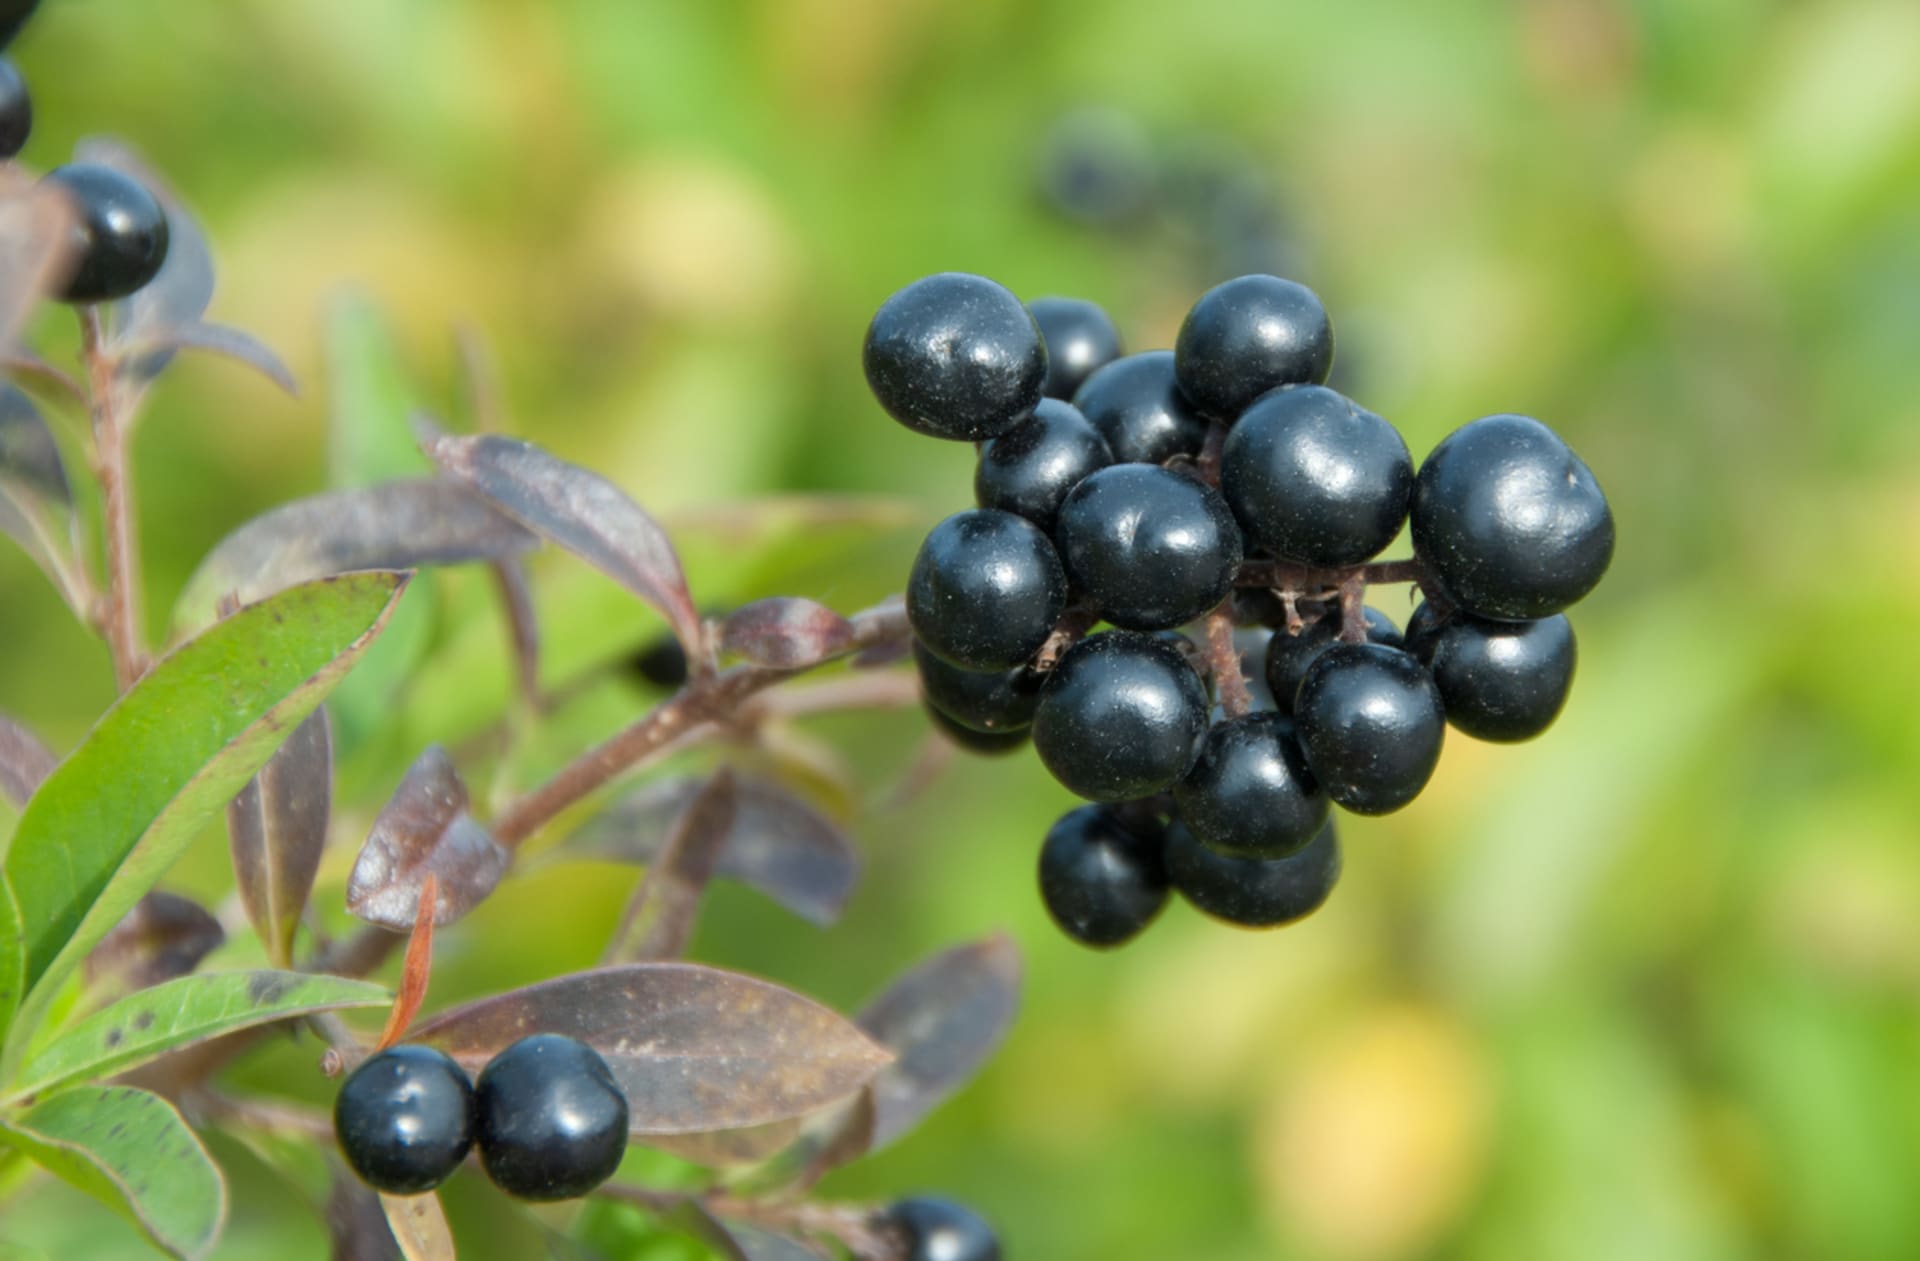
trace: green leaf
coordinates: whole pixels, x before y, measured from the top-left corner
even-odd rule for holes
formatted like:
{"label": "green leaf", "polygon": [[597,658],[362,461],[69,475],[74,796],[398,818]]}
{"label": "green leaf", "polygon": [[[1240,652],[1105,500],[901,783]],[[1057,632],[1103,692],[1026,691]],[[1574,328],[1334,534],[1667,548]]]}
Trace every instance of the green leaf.
{"label": "green leaf", "polygon": [[[24,941],[26,994],[15,1020],[31,1029],[30,1014],[42,1009],[61,980],[153,885],[203,826],[220,811],[342,677],[378,633],[408,580],[405,574],[367,571],[296,586],[237,612],[171,653],[124,695],[39,789],[23,815],[0,867],[14,889]],[[5,1067],[17,1063],[19,1036],[7,1042]]]}
{"label": "green leaf", "polygon": [[21,1115],[0,1117],[0,1138],[67,1182],[104,1202],[139,1228],[157,1246],[176,1258],[199,1258],[208,1254],[222,1229],[226,1211],[226,1189],[218,1169],[177,1111],[161,1097],[134,1088],[85,1086],[54,1094]]}
{"label": "green leaf", "polygon": [[141,990],[83,1019],[33,1056],[9,1091],[16,1096],[40,1093],[73,1082],[111,1077],[168,1052],[230,1032],[305,1013],[351,1007],[384,1007],[392,1002],[392,993],[380,985],[330,976],[265,970],[250,972],[195,974]]}
{"label": "green leaf", "polygon": [[330,484],[342,488],[418,476],[431,470],[432,464],[419,449],[409,421],[417,401],[387,325],[372,302],[357,294],[339,299],[329,311],[327,329],[331,406],[329,429]]}
{"label": "green leaf", "polygon": [[4,871],[0,871],[0,1035],[4,1034],[23,995],[25,960],[24,939],[19,910],[10,883],[6,878]]}

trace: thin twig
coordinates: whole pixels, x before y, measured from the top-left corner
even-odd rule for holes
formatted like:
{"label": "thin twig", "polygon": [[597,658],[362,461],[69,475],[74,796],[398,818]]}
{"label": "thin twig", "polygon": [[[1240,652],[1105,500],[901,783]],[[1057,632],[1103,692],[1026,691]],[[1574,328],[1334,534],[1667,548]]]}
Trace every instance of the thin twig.
{"label": "thin twig", "polygon": [[146,669],[141,641],[139,571],[129,453],[132,427],[121,413],[115,358],[106,347],[99,308],[85,305],[79,311],[82,334],[82,351],[88,374],[88,400],[93,432],[93,460],[102,495],[106,539],[107,585],[104,623],[119,690],[127,691]]}
{"label": "thin twig", "polygon": [[1227,718],[1238,718],[1248,713],[1252,705],[1251,693],[1242,670],[1241,655],[1235,643],[1231,596],[1209,613],[1206,622],[1206,651],[1209,670],[1213,678],[1219,701]]}

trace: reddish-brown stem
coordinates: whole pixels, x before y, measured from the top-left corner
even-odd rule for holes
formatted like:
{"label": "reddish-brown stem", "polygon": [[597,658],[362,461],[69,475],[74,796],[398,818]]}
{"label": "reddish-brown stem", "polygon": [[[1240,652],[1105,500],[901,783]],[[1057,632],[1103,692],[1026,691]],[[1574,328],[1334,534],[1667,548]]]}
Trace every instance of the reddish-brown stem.
{"label": "reddish-brown stem", "polygon": [[1364,602],[1367,585],[1364,579],[1357,574],[1351,574],[1339,585],[1340,639],[1348,643],[1365,643],[1367,639],[1367,628]]}
{"label": "reddish-brown stem", "polygon": [[1054,631],[1034,657],[1033,668],[1042,672],[1051,670],[1065,652],[1081,639],[1099,621],[1099,615],[1090,608],[1069,608],[1059,621]]}
{"label": "reddish-brown stem", "polygon": [[1197,457],[1196,466],[1199,475],[1208,485],[1217,487],[1220,482],[1220,467],[1225,441],[1229,432],[1229,426],[1215,421],[1210,424],[1201,451]]}
{"label": "reddish-brown stem", "polygon": [[1323,569],[1268,559],[1256,559],[1245,561],[1236,577],[1236,586],[1294,591],[1304,597],[1320,591],[1336,590],[1351,579],[1357,578],[1363,586],[1417,583],[1424,588],[1432,581],[1428,571],[1418,557],[1389,561],[1377,561],[1345,568]]}
{"label": "reddish-brown stem", "polygon": [[1231,596],[1211,612],[1206,619],[1206,657],[1222,709],[1228,718],[1238,718],[1248,713],[1252,705],[1251,693],[1243,673],[1241,656],[1235,644]]}
{"label": "reddish-brown stem", "polygon": [[140,594],[130,466],[130,426],[122,411],[114,356],[106,349],[100,308],[85,305],[80,309],[82,352],[88,375],[88,398],[93,440],[93,463],[102,494],[107,572],[106,606],[102,620],[120,691],[126,691],[146,669],[140,631]]}

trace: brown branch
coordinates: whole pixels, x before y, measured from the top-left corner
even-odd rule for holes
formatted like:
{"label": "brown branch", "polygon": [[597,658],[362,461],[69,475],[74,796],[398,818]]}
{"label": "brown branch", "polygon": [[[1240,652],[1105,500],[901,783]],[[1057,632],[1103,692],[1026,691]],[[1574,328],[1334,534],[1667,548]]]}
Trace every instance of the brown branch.
{"label": "brown branch", "polygon": [[1231,595],[1209,614],[1206,620],[1206,657],[1220,703],[1227,718],[1231,719],[1245,716],[1252,707],[1251,693],[1243,672],[1241,656],[1234,642],[1234,627]]}
{"label": "brown branch", "polygon": [[79,311],[82,334],[82,351],[88,374],[88,401],[92,425],[94,470],[99,481],[103,504],[107,574],[106,606],[103,621],[119,689],[124,692],[143,674],[147,664],[141,642],[139,572],[130,469],[131,426],[122,411],[115,358],[106,346],[99,308],[85,305]]}

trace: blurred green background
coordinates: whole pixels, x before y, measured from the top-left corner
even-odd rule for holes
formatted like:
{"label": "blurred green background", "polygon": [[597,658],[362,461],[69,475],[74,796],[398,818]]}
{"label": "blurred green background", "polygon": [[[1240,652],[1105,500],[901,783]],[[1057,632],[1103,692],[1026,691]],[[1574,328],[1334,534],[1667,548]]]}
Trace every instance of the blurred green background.
{"label": "blurred green background", "polygon": [[[850,610],[898,585],[921,529],[970,500],[970,452],[913,437],[866,397],[857,352],[868,315],[892,289],[934,269],[983,271],[1025,296],[1070,293],[1106,303],[1136,349],[1166,345],[1193,296],[1246,265],[1284,266],[1325,296],[1343,336],[1340,384],[1401,426],[1417,456],[1466,419],[1506,409],[1542,416],[1580,449],[1612,497],[1622,540],[1609,581],[1576,612],[1582,675],[1559,727],[1535,745],[1498,749],[1453,736],[1432,789],[1397,816],[1346,822],[1347,876],[1326,911],[1290,931],[1244,935],[1176,906],[1134,947],[1096,957],[1047,924],[1031,881],[1038,838],[1070,800],[1028,759],[958,765],[920,800],[857,822],[870,871],[842,926],[822,935],[734,888],[715,895],[695,952],[854,1007],[909,961],[1004,925],[1030,961],[1024,1017],[993,1068],[900,1147],[828,1184],[846,1197],[942,1189],[998,1221],[1015,1259],[1915,1257],[1920,1247],[1920,392],[1920,5],[1706,0],[1323,4],[873,0],[51,0],[15,50],[40,107],[27,163],[54,166],[83,134],[116,132],[151,157],[207,222],[223,272],[213,314],[279,347],[308,386],[298,402],[208,359],[179,365],[156,396],[137,449],[154,631],[198,556],[246,517],[326,485],[329,405],[396,395],[375,324],[338,296],[350,284],[387,317],[416,402],[460,417],[455,326],[479,329],[496,349],[513,429],[608,474],[683,527],[696,596],[715,604],[795,592]],[[482,576],[447,573],[409,634],[431,652],[396,717],[363,693],[328,903],[369,814],[427,739],[465,739],[500,706],[506,671]],[[633,878],[557,862],[516,882],[442,942],[433,1003],[592,962]],[[0,549],[0,706],[68,749],[111,696],[109,665],[22,557]],[[557,681],[656,634],[651,616],[560,556],[535,566]],[[223,1257],[323,1256],[325,1232],[256,1160],[223,1142],[238,1193]],[[53,1187],[0,1208],[6,1234],[62,1257],[140,1255],[130,1230]],[[885,526],[725,530],[711,505],[800,490],[903,500]],[[884,797],[925,726],[915,714],[817,722],[868,797]],[[496,797],[645,700],[613,682],[588,693],[497,777]],[[474,1178],[449,1195],[467,1257],[538,1254]],[[242,1079],[325,1097],[306,1047],[258,1060]],[[171,886],[222,896],[225,838],[209,834]],[[71,347],[67,322],[49,318],[42,346]]]}

